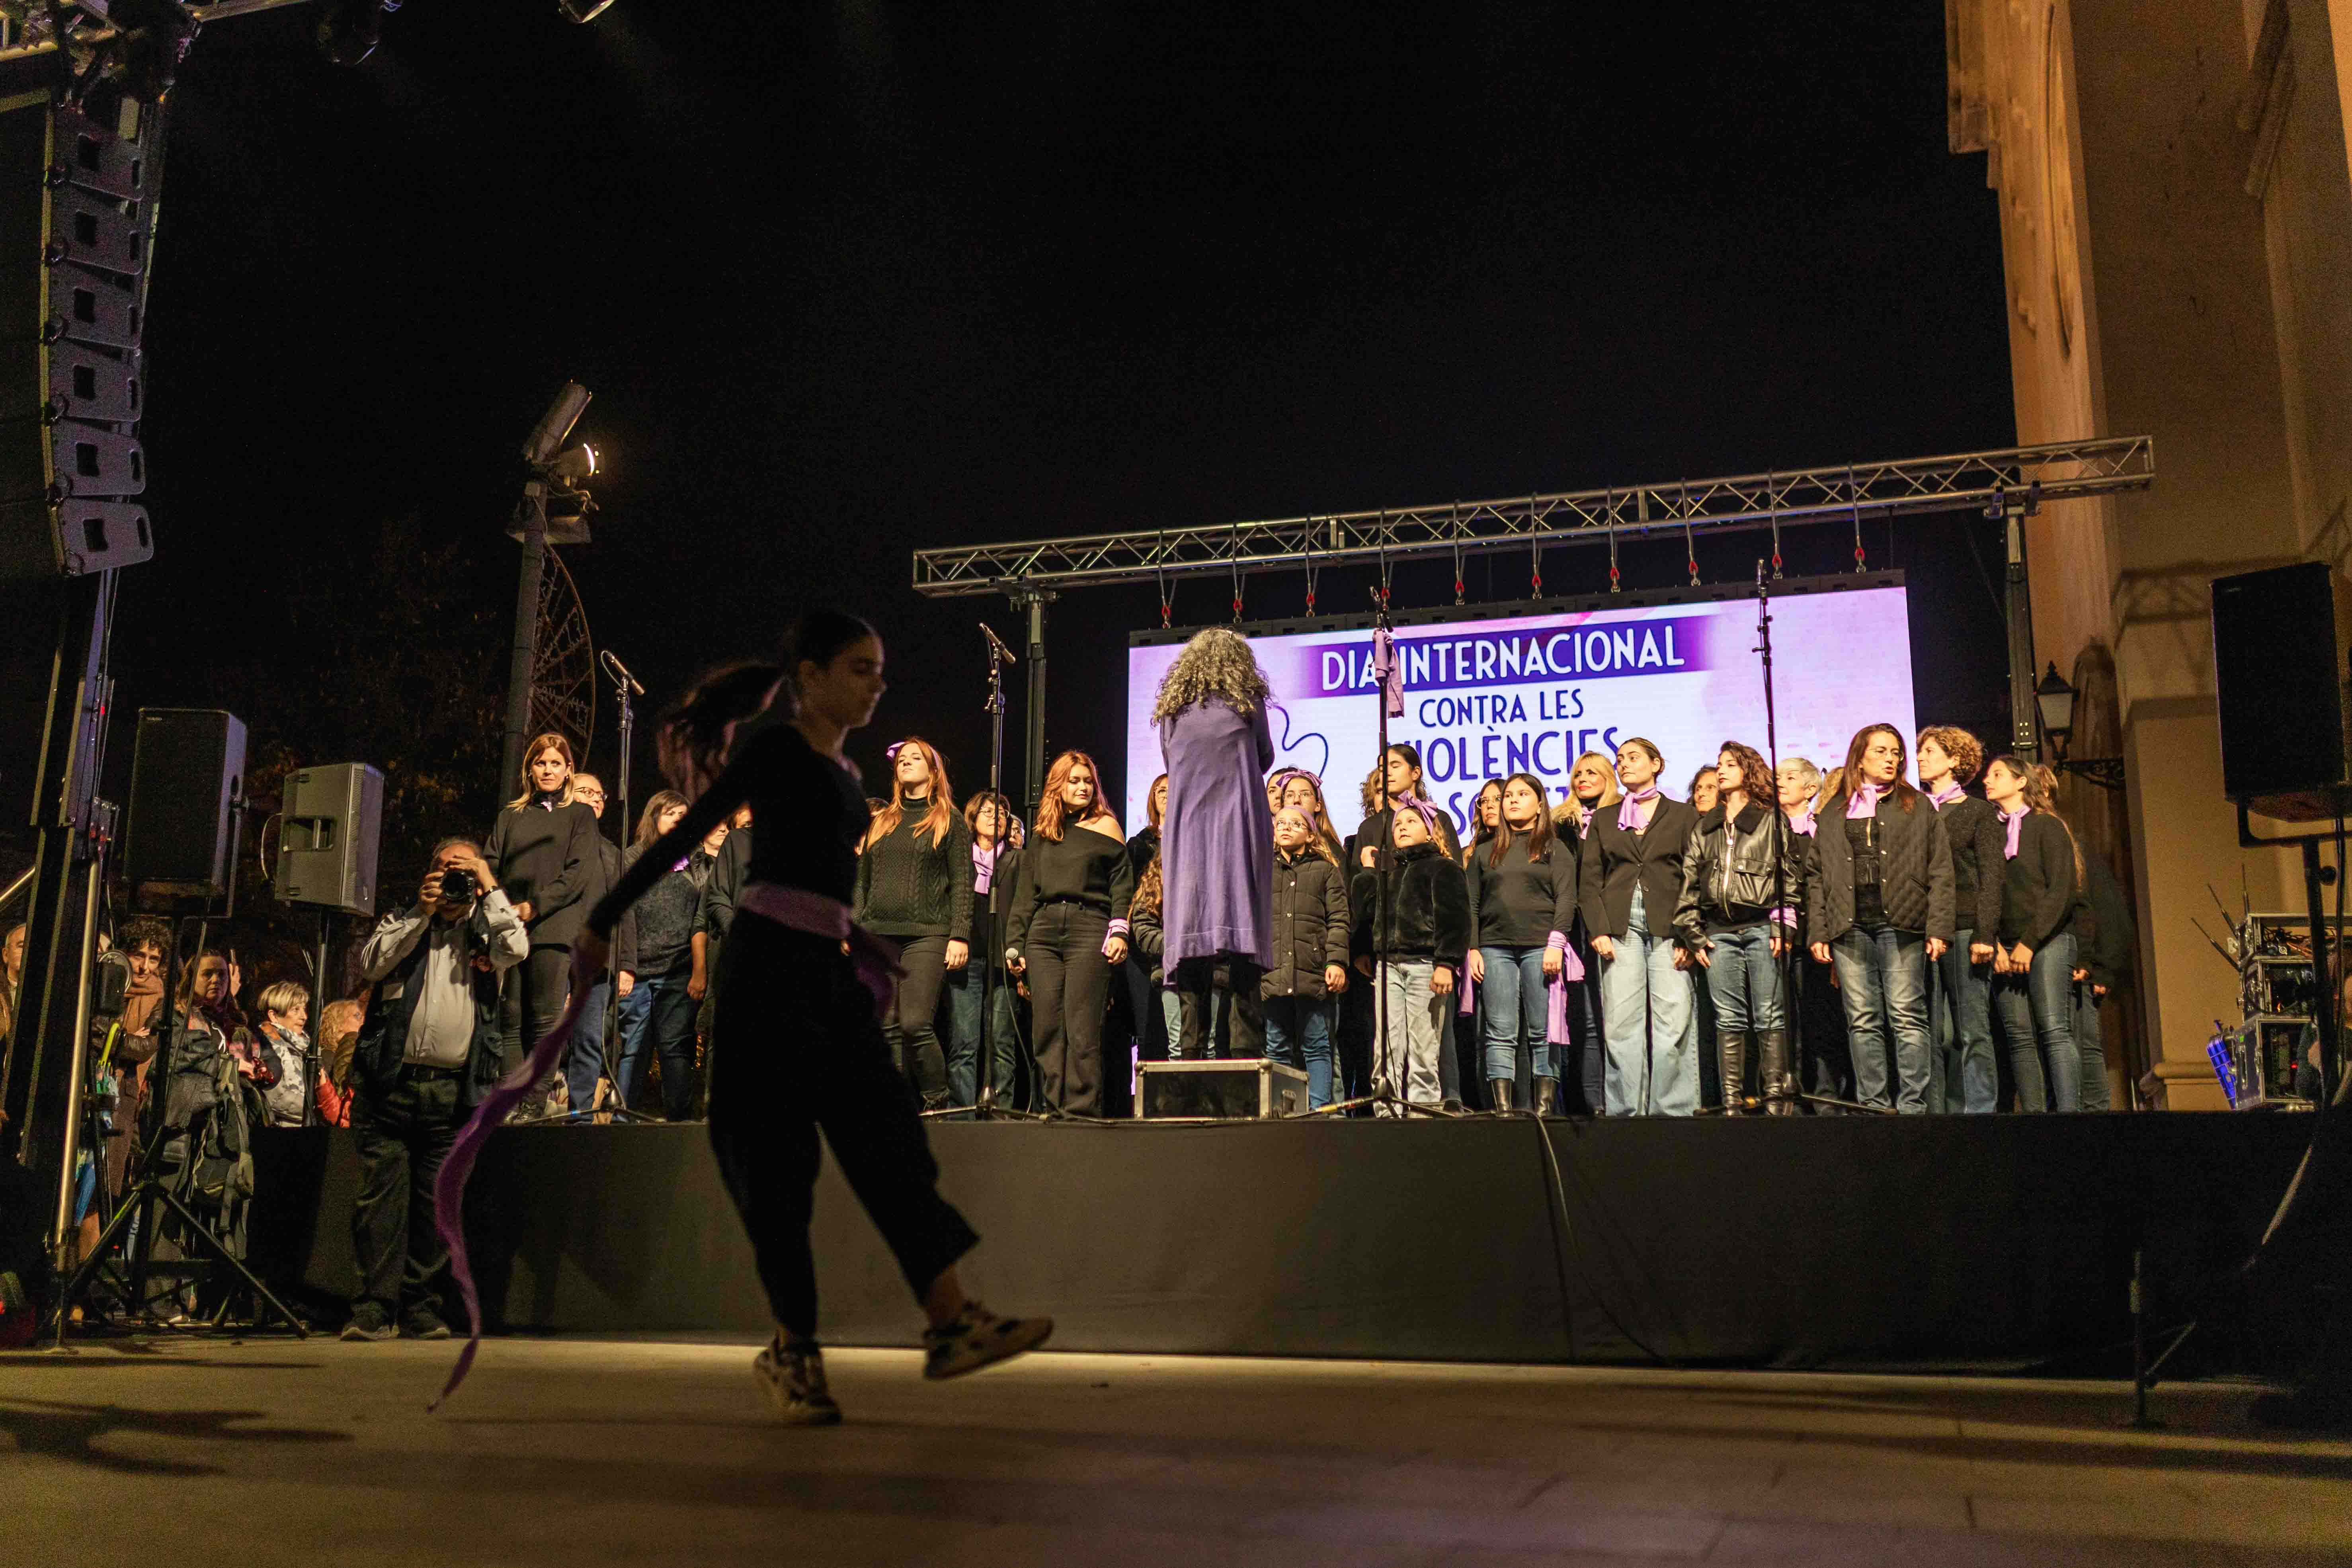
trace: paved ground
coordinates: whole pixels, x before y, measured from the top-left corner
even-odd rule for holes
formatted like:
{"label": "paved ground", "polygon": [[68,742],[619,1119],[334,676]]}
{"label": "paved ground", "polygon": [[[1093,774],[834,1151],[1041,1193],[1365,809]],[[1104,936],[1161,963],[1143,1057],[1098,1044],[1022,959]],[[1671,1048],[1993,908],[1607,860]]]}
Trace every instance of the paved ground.
{"label": "paved ground", "polygon": [[2352,1442],[2277,1441],[2245,1426],[2245,1388],[2169,1386],[2157,1395],[2163,1432],[2120,1430],[2126,1399],[2113,1384],[1040,1354],[950,1386],[923,1384],[911,1352],[848,1352],[828,1358],[851,1424],[835,1430],[783,1431],[764,1419],[742,1344],[497,1341],[446,1413],[425,1414],[451,1346],[166,1342],[0,1356],[0,1514],[10,1561],[37,1563],[392,1565],[657,1563],[1182,1564],[1190,1568],[1780,1559],[1814,1563],[2307,1563],[2352,1562]]}

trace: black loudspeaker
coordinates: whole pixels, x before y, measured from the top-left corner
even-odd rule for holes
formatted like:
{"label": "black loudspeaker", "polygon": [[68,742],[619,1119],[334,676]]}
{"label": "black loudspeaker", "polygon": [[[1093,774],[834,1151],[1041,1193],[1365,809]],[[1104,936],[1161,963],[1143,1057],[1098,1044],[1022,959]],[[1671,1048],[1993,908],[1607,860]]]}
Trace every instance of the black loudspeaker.
{"label": "black loudspeaker", "polygon": [[153,552],[148,516],[137,499],[144,489],[144,456],[138,431],[144,387],[141,349],[162,120],[158,109],[124,100],[120,116],[103,125],[37,93],[0,106],[0,583],[79,575],[146,561]]}
{"label": "black loudspeaker", "polygon": [[284,788],[281,834],[275,871],[275,893],[287,903],[364,916],[374,914],[383,776],[380,771],[362,763],[306,768],[290,774]]}
{"label": "black loudspeaker", "polygon": [[2265,816],[2295,822],[2329,819],[2346,809],[2347,670],[2340,658],[2338,589],[2330,566],[2317,561],[2218,579],[2212,584],[2212,621],[2219,722],[2225,795]]}
{"label": "black loudspeaker", "polygon": [[123,862],[136,903],[163,906],[181,899],[219,900],[228,893],[234,871],[235,813],[243,804],[247,731],[239,719],[218,710],[140,710],[137,717],[129,816]]}

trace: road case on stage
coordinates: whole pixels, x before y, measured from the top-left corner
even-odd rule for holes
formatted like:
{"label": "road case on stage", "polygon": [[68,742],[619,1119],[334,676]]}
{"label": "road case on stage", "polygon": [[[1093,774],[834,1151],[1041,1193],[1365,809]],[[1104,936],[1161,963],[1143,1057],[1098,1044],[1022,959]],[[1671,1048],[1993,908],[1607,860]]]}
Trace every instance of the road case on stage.
{"label": "road case on stage", "polygon": [[1307,1079],[1304,1073],[1286,1064],[1262,1059],[1152,1062],[1141,1064],[1135,1111],[1138,1119],[1189,1121],[1260,1119],[1301,1115],[1308,1110]]}

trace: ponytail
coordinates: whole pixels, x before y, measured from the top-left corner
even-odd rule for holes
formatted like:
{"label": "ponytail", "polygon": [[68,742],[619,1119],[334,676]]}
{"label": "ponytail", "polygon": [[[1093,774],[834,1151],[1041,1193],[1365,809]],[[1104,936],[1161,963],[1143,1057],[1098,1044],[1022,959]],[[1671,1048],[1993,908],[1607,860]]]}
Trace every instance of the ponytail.
{"label": "ponytail", "polygon": [[792,625],[782,638],[777,661],[738,660],[710,669],[656,721],[656,741],[661,770],[673,785],[690,798],[698,795],[726,763],[730,727],[770,710],[786,721],[797,716],[801,705],[793,679],[802,661],[826,667],[852,644],[877,635],[866,621],[836,609],[810,610]]}

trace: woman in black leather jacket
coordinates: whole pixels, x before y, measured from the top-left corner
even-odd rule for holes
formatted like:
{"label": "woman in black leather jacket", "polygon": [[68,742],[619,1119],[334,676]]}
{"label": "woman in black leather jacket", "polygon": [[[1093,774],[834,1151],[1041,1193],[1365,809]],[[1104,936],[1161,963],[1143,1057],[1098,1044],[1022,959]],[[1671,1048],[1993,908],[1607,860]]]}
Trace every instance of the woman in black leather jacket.
{"label": "woman in black leather jacket", "polygon": [[1746,1064],[1753,1057],[1769,1113],[1794,1114],[1797,1097],[1780,964],[1802,888],[1801,842],[1779,814],[1770,772],[1761,755],[1741,742],[1725,742],[1717,764],[1717,803],[1700,816],[1684,854],[1684,888],[1674,919],[1685,947],[1704,973],[1717,1015],[1719,1068],[1725,1108],[1735,1115],[1746,1108]]}

